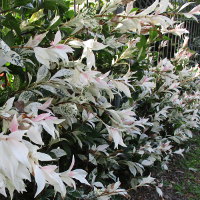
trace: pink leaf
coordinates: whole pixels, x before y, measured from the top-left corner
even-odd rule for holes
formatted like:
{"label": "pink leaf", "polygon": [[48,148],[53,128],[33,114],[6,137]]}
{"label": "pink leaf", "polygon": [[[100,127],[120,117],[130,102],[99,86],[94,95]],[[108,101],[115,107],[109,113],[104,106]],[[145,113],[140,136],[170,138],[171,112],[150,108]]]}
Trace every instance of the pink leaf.
{"label": "pink leaf", "polygon": [[41,114],[37,116],[37,117],[32,120],[32,121],[36,122],[47,119],[49,116],[50,118],[50,113],[43,113],[45,114]]}
{"label": "pink leaf", "polygon": [[49,98],[46,102],[39,107],[38,108],[38,109],[43,110],[44,110],[49,107],[53,99],[54,98]]}
{"label": "pink leaf", "polygon": [[10,131],[13,132],[18,131],[19,124],[18,123],[17,119],[16,114],[15,114],[10,124]]}
{"label": "pink leaf", "polygon": [[43,40],[47,33],[46,31],[45,33],[37,35],[36,34],[32,40],[32,37],[30,38],[28,42],[25,46],[30,47],[34,47],[38,46],[39,43]]}
{"label": "pink leaf", "polygon": [[107,128],[110,138],[114,140],[115,147],[113,148],[118,148],[118,145],[120,145],[124,147],[128,147],[124,144],[121,133],[122,132],[118,129],[113,127],[107,126],[105,127]]}
{"label": "pink leaf", "polygon": [[191,14],[200,15],[200,5],[199,5],[195,7],[188,13]]}
{"label": "pink leaf", "polygon": [[55,165],[50,165],[42,167],[41,168],[42,170],[48,173],[54,172],[56,170],[57,166]]}
{"label": "pink leaf", "polygon": [[55,35],[54,41],[52,42],[51,43],[52,46],[54,46],[58,44],[61,40],[61,33],[62,32],[58,31],[57,32]]}

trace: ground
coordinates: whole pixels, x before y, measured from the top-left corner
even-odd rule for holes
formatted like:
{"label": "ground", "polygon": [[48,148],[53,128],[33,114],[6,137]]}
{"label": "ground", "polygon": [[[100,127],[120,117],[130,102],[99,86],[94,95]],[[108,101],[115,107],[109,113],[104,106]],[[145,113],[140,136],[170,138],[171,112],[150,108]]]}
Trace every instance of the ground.
{"label": "ground", "polygon": [[[184,154],[184,158],[180,156],[175,156],[171,162],[169,167],[169,171],[166,171],[154,170],[152,174],[153,177],[157,177],[161,181],[163,181],[163,185],[162,190],[164,194],[163,199],[166,200],[200,200],[200,135],[196,135],[191,141],[187,143],[183,146],[188,152]],[[132,200],[162,200],[155,192],[155,188],[152,187],[146,188],[141,188],[137,191],[133,193]]]}

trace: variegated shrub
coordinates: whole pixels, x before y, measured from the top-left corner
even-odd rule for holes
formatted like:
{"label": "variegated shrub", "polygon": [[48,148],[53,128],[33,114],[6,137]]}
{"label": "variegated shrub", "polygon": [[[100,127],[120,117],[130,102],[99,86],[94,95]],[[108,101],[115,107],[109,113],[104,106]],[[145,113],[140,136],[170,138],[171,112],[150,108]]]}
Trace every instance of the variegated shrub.
{"label": "variegated shrub", "polygon": [[[0,116],[1,122],[0,145],[0,193],[6,197],[17,199],[35,198],[40,199],[52,199],[54,195],[45,194],[53,190],[57,194],[56,199],[63,198],[76,199],[97,199],[101,200],[114,199],[113,195],[120,195],[128,199],[128,191],[151,184],[155,185],[157,193],[162,196],[161,184],[150,175],[149,169],[159,162],[162,168],[167,170],[170,159],[174,154],[182,154],[185,150],[177,148],[179,144],[189,139],[195,131],[199,130],[200,122],[199,110],[200,96],[200,81],[199,77],[200,69],[198,64],[191,64],[189,58],[196,55],[188,47],[189,32],[175,17],[179,15],[196,20],[200,12],[200,6],[193,7],[190,12],[183,12],[192,3],[187,3],[181,7],[175,8],[169,0],[157,0],[148,8],[141,10],[133,7],[134,1],[115,0],[99,2],[89,1],[89,9],[82,1],[78,2],[75,13],[72,2],[63,0],[59,3],[53,0],[40,5],[35,1],[24,1],[11,8],[0,11],[2,19],[2,27],[0,45],[0,70],[2,74],[1,85],[1,101]],[[182,45],[172,59],[161,59],[158,52],[152,51],[153,43],[159,44],[158,51],[166,45],[169,39],[168,34],[173,34],[183,38]],[[5,22],[13,18],[20,21],[20,27],[12,27]],[[17,38],[12,45],[8,45],[12,34]],[[125,7],[121,13],[114,13],[120,6]],[[30,190],[36,185],[34,193],[24,193]],[[119,188],[121,183],[124,189]],[[56,4],[51,6],[48,2]]]}

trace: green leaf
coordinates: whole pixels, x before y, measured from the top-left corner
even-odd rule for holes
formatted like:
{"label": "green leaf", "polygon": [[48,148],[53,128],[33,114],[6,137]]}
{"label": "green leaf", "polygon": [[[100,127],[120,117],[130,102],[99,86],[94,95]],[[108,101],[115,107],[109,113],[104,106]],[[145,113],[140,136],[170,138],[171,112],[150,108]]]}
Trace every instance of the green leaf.
{"label": "green leaf", "polygon": [[69,1],[61,0],[45,0],[43,4],[43,7],[46,9],[55,9],[57,7],[61,7],[67,9],[65,8],[69,8]]}
{"label": "green leaf", "polygon": [[137,43],[137,47],[139,48],[143,48],[142,47],[146,46],[147,42],[147,40],[145,36],[143,35],[142,35],[140,40],[141,41]]}
{"label": "green leaf", "polygon": [[55,16],[53,20],[51,22],[48,28],[47,29],[47,30],[54,29],[58,27],[62,21],[61,22],[60,16]]}
{"label": "green leaf", "polygon": [[171,40],[168,36],[164,35],[163,38],[163,40]]}
{"label": "green leaf", "polygon": [[156,30],[150,30],[149,35],[149,37],[150,41],[154,41],[157,37],[158,35],[158,31]]}
{"label": "green leaf", "polygon": [[132,7],[131,12],[138,11],[140,9],[138,8],[133,8]]}
{"label": "green leaf", "polygon": [[6,35],[6,36],[3,37],[4,42],[9,46],[13,46],[15,42],[15,37],[13,33],[13,31],[9,31]]}
{"label": "green leaf", "polygon": [[31,0],[15,0],[14,2],[14,4],[15,2],[14,7],[19,6],[25,6],[33,1]]}
{"label": "green leaf", "polygon": [[14,92],[15,91],[19,90],[19,89],[21,85],[21,80],[19,75],[15,75],[14,78],[13,84],[12,84]]}
{"label": "green leaf", "polygon": [[70,194],[70,195],[75,198],[81,198],[82,196],[82,194],[78,191],[73,191],[68,193]]}
{"label": "green leaf", "polygon": [[70,19],[74,17],[75,15],[74,11],[72,10],[70,10],[66,12],[65,16]]}
{"label": "green leaf", "polygon": [[11,15],[13,14],[8,13],[10,14],[7,14],[5,19],[2,24],[4,24],[2,25],[12,30],[15,30],[18,35],[19,35],[21,34],[20,25],[16,18]]}
{"label": "green leaf", "polygon": [[29,20],[30,23],[32,23],[38,20],[44,16],[43,9],[40,9],[40,10],[32,14],[31,18]]}
{"label": "green leaf", "polygon": [[138,55],[137,60],[139,60],[144,50],[144,48],[142,47],[139,52]]}
{"label": "green leaf", "polygon": [[138,42],[136,46],[138,47],[139,52],[137,58],[137,60],[141,60],[145,58],[146,54],[147,42],[147,38],[143,35],[142,35],[139,44]]}

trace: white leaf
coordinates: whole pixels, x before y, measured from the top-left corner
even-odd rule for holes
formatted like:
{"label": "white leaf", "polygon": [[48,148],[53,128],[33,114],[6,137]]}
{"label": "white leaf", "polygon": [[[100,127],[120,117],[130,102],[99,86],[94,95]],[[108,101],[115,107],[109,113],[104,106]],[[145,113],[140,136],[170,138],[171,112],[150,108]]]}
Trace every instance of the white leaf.
{"label": "white leaf", "polygon": [[90,161],[93,165],[97,166],[97,162],[95,158],[92,154],[89,154],[89,163]]}
{"label": "white leaf", "polygon": [[117,112],[118,111],[112,110],[108,110],[108,111],[112,116],[115,121],[121,124],[122,122],[122,120],[120,116]]}
{"label": "white leaf", "polygon": [[24,108],[24,111],[28,113],[32,112],[34,115],[38,115],[38,111],[39,107],[43,104],[37,102],[33,102],[29,104]]}
{"label": "white leaf", "polygon": [[135,177],[137,173],[137,171],[133,162],[129,161],[127,163],[130,171]]}
{"label": "white leaf", "polygon": [[44,65],[48,67],[49,67],[49,61],[51,60],[48,53],[46,48],[36,47],[34,48],[35,56],[38,61],[39,62]]}
{"label": "white leaf", "polygon": [[47,101],[40,106],[39,105],[38,109],[46,111],[45,110],[51,105],[53,98],[49,98]]}
{"label": "white leaf", "polygon": [[53,152],[57,158],[59,158],[63,156],[67,155],[65,151],[63,149],[57,148],[58,149],[54,149],[50,151]]}
{"label": "white leaf", "polygon": [[188,129],[186,129],[185,132],[188,137],[192,138],[193,136],[192,131],[191,131]]}
{"label": "white leaf", "polygon": [[11,49],[10,48],[4,41],[0,39],[0,49],[2,49],[3,53],[4,54],[8,53]]}
{"label": "white leaf", "polygon": [[174,153],[182,156],[183,157],[184,157],[183,152],[186,150],[184,149],[180,149],[174,152]]}
{"label": "white leaf", "polygon": [[47,133],[49,133],[54,139],[55,137],[55,128],[51,120],[46,120],[44,121],[44,120],[39,123],[43,126],[43,127]]}
{"label": "white leaf", "polygon": [[172,137],[168,137],[177,143],[180,144],[181,142],[180,138],[177,136],[170,136]]}
{"label": "white leaf", "polygon": [[42,130],[39,126],[31,126],[27,132],[27,136],[29,137],[31,141],[37,144],[43,145],[44,144],[42,140],[41,134]]}
{"label": "white leaf", "polygon": [[167,9],[169,5],[169,0],[161,0],[159,6],[156,10],[156,14],[160,14],[164,12],[166,12]]}
{"label": "white leaf", "polygon": [[46,78],[49,73],[49,72],[48,68],[44,65],[42,65],[39,69],[37,73],[37,78],[36,83],[40,82],[44,79]]}
{"label": "white leaf", "polygon": [[78,180],[82,183],[89,185],[90,185],[86,179],[84,178],[87,176],[87,172],[84,170],[80,169],[77,169],[72,171],[73,172],[73,176],[72,177],[76,179],[77,180]]}
{"label": "white leaf", "polygon": [[17,170],[19,163],[15,157],[13,155],[11,151],[10,153],[10,148],[6,142],[5,141],[1,141],[0,144],[0,151],[3,156],[0,157],[0,166],[2,171],[3,169],[4,174],[10,179],[13,181],[14,181]]}
{"label": "white leaf", "polygon": [[15,65],[19,66],[24,67],[23,61],[19,54],[18,54],[15,52],[11,50],[10,52],[9,50],[8,54],[7,52],[3,58],[8,62],[13,63],[11,64]]}
{"label": "white leaf", "polygon": [[184,4],[178,11],[179,12],[191,4],[195,2],[188,2]]}
{"label": "white leaf", "polygon": [[60,16],[55,16],[51,22],[50,23],[49,27],[50,27],[57,22],[60,18]]}
{"label": "white leaf", "polygon": [[4,195],[6,198],[7,196],[5,188],[6,190],[5,185],[3,178],[4,177],[0,177],[0,194]]}
{"label": "white leaf", "polygon": [[37,189],[36,193],[34,197],[35,197],[44,189],[46,181],[45,180],[44,174],[43,173],[41,169],[36,165],[35,164],[34,171],[35,180],[37,184]]}
{"label": "white leaf", "polygon": [[86,57],[87,66],[89,69],[90,71],[93,66],[95,67],[95,56],[92,50],[88,48],[85,47],[83,51],[83,53],[81,59],[85,58]]}
{"label": "white leaf", "polygon": [[53,161],[53,159],[51,158],[52,157],[46,154],[41,152],[37,152],[37,156],[38,160],[43,161]]}
{"label": "white leaf", "polygon": [[164,196],[163,195],[163,194],[162,190],[158,187],[156,185],[156,190],[160,197]]}
{"label": "white leaf", "polygon": [[109,136],[114,140],[115,146],[114,148],[118,148],[118,145],[120,145],[124,147],[127,147],[124,143],[122,138],[120,130],[116,128],[108,126],[106,126],[107,129],[109,133]]}
{"label": "white leaf", "polygon": [[189,168],[190,171],[197,172],[198,170],[199,169],[193,168]]}
{"label": "white leaf", "polygon": [[83,44],[82,42],[77,40],[72,40],[74,41],[70,41],[68,44],[73,47],[78,48],[84,45]]}
{"label": "white leaf", "polygon": [[102,151],[102,152],[106,150],[109,146],[110,145],[105,144],[103,145],[99,145],[96,150],[98,151]]}
{"label": "white leaf", "polygon": [[57,94],[56,89],[54,87],[47,85],[40,85],[40,87],[44,89],[53,93],[53,94]]}
{"label": "white leaf", "polygon": [[15,97],[11,97],[13,98],[8,99],[4,105],[4,111],[6,112],[10,110],[12,108],[14,100],[15,100]]}
{"label": "white leaf", "polygon": [[117,89],[124,93],[127,97],[131,98],[131,93],[128,86],[121,82],[117,81],[113,82],[116,84]]}
{"label": "white leaf", "polygon": [[187,18],[192,18],[198,22],[198,20],[193,14],[187,13],[183,13],[183,15]]}
{"label": "white leaf", "polygon": [[1,62],[0,60],[0,66],[4,65],[7,62],[9,62],[13,64],[14,65],[15,65],[23,67],[23,65],[24,67],[23,62],[20,56],[20,55],[10,49],[10,48],[4,41],[0,39],[0,54],[1,52],[0,58]]}
{"label": "white leaf", "polygon": [[129,1],[131,2],[127,3],[126,8],[126,13],[129,14],[133,8],[133,5],[134,1]]}
{"label": "white leaf", "polygon": [[12,153],[18,161],[27,166],[29,166],[28,157],[28,152],[29,152],[26,146],[22,143],[16,140],[12,139],[8,139],[7,142],[7,144],[9,148],[10,152],[12,152]]}
{"label": "white leaf", "polygon": [[32,93],[34,92],[29,91],[25,91],[21,93],[18,99],[18,101],[24,101],[22,102],[27,103],[34,94]]}
{"label": "white leaf", "polygon": [[159,3],[159,0],[156,0],[153,4],[137,15],[138,16],[145,16],[151,13],[155,10]]}
{"label": "white leaf", "polygon": [[94,182],[92,185],[96,187],[103,188],[104,188],[103,184],[100,182]]}
{"label": "white leaf", "polygon": [[58,44],[61,40],[61,32],[59,31],[57,31],[55,35],[54,42],[53,40],[53,45],[54,45]]}
{"label": "white leaf", "polygon": [[74,187],[75,190],[76,188],[76,184],[74,180],[70,177],[68,171],[67,172],[63,172],[61,175],[61,178],[68,186],[73,187]]}
{"label": "white leaf", "polygon": [[52,80],[59,77],[63,77],[61,76],[66,77],[64,76],[71,77],[73,75],[73,71],[69,69],[63,69],[59,70],[58,72],[55,72],[57,73],[53,75],[51,79]]}
{"label": "white leaf", "polygon": [[146,186],[146,184],[150,184],[154,182],[155,178],[154,178],[149,175],[148,177],[142,179],[139,185],[140,186]]}
{"label": "white leaf", "polygon": [[144,166],[149,166],[153,164],[155,162],[148,160],[143,160],[141,164]]}
{"label": "white leaf", "polygon": [[101,50],[107,47],[107,45],[105,45],[96,41],[94,41],[93,45],[92,50],[99,51],[97,50]]}

